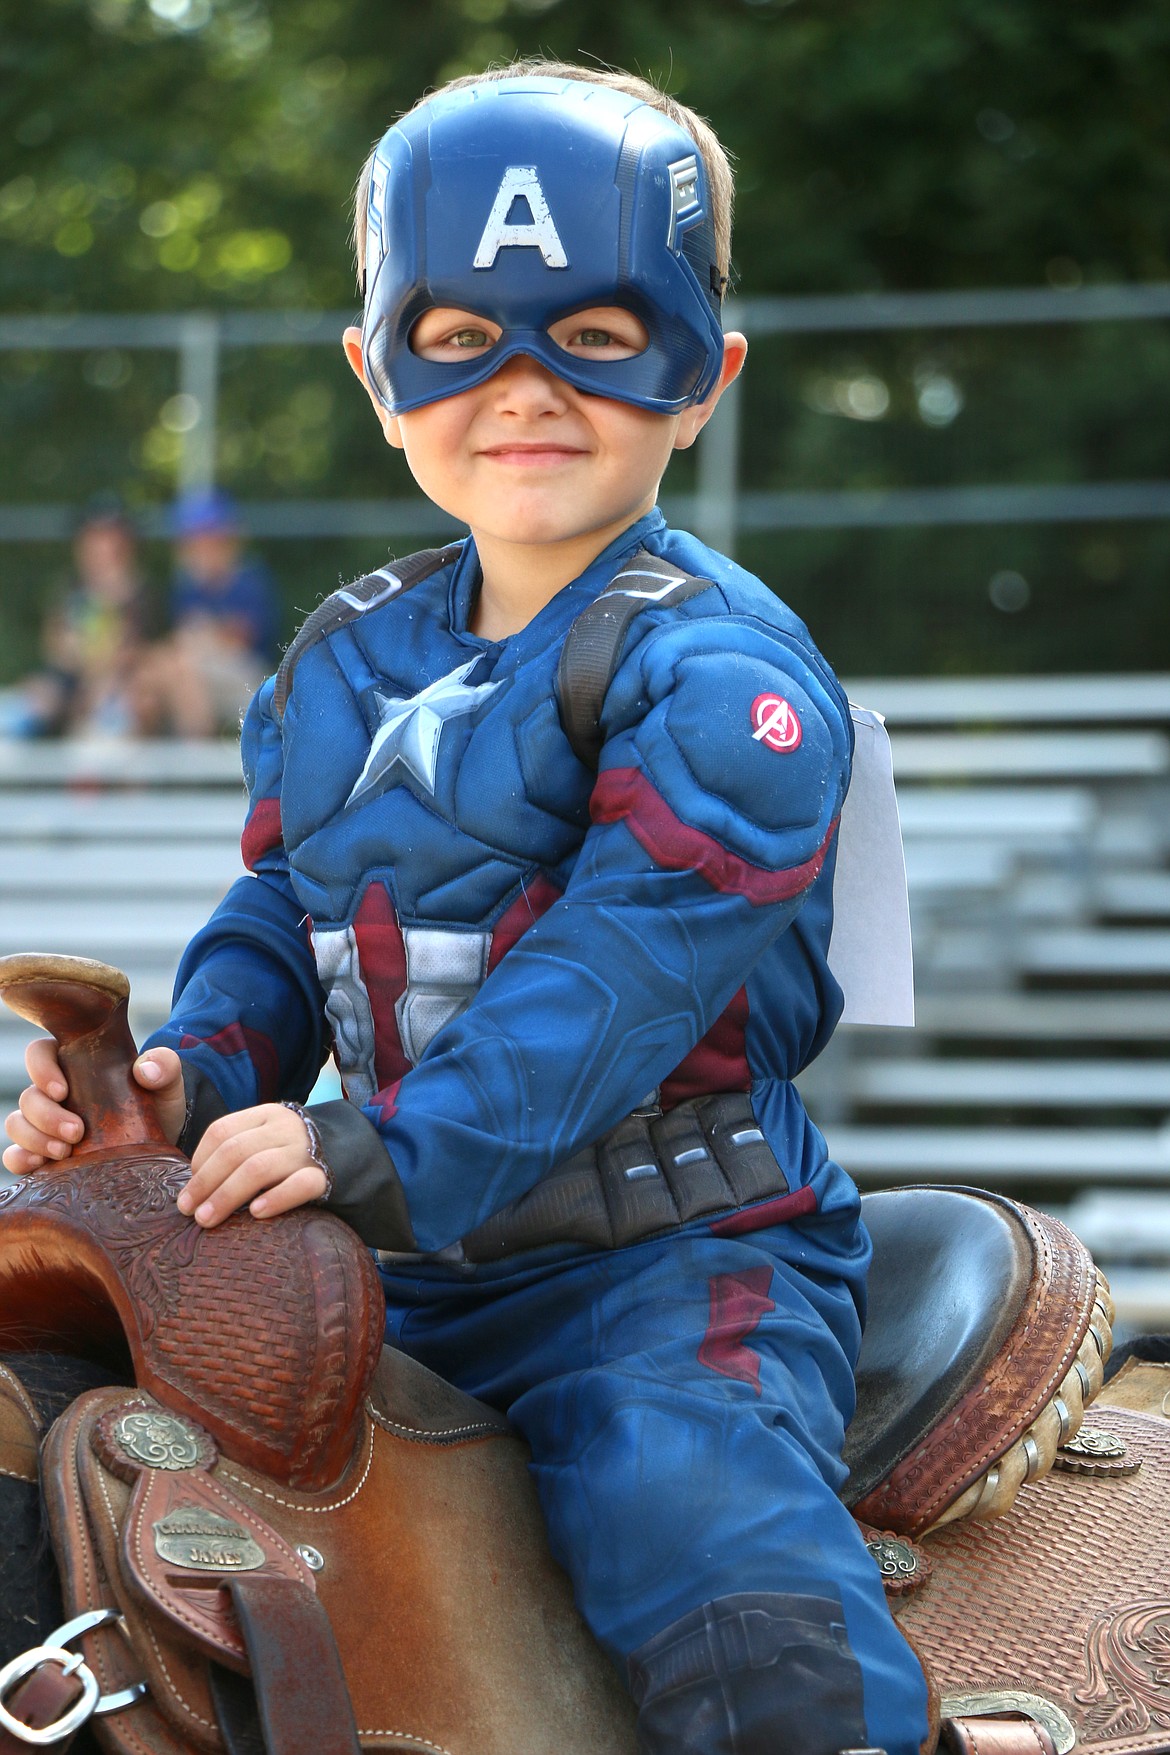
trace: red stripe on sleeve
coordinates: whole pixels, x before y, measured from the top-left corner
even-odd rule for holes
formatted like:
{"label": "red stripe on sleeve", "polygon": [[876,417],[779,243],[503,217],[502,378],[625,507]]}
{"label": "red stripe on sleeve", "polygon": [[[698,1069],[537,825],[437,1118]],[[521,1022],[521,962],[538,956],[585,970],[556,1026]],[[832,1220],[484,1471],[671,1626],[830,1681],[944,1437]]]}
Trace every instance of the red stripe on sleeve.
{"label": "red stripe on sleeve", "polygon": [[280,800],[276,796],[259,800],[247,819],[241,839],[241,850],[244,866],[253,871],[263,855],[282,843],[282,829]]}
{"label": "red stripe on sleeve", "polygon": [[560,897],[561,892],[543,873],[539,873],[524,886],[521,893],[505,911],[492,930],[487,972],[491,973],[505,954],[517,943],[522,936]]}
{"label": "red stripe on sleeve", "polygon": [[225,1058],[245,1053],[251,1061],[256,1071],[259,1102],[275,1101],[280,1087],[279,1060],[275,1046],[266,1033],[234,1021],[205,1039],[186,1033],[180,1040],[179,1046],[182,1051],[204,1045]]}
{"label": "red stripe on sleeve", "polygon": [[820,873],[838,819],[834,819],[819,849],[810,859],[795,867],[773,871],[743,860],[705,833],[682,822],[639,768],[608,769],[598,778],[590,803],[593,821],[605,823],[625,820],[632,834],[657,865],[672,870],[696,870],[717,891],[740,894],[755,907],[791,898],[809,886]]}

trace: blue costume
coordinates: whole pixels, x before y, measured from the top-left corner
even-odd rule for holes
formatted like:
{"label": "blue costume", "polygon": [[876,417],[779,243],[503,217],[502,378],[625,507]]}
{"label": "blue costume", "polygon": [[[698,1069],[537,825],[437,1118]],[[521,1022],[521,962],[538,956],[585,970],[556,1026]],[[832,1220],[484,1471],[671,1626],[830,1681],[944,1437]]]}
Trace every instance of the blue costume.
{"label": "blue costume", "polygon": [[[924,1677],[888,1613],[878,1572],[838,1495],[869,1254],[855,1189],[809,1120],[791,1080],[827,1041],[841,1006],[827,962],[836,825],[849,777],[853,736],[845,696],[800,621],[753,577],[651,512],[629,528],[516,635],[494,643],[470,632],[481,573],[471,539],[410,569],[387,568],[323,604],[248,712],[242,743],[250,796],[241,878],[183,958],[171,1021],[155,1038],[183,1055],[196,1117],[308,1093],[332,1044],[347,1098],[313,1110],[336,1182],[329,1201],[380,1254],[391,1341],[472,1393],[505,1408],[528,1443],[554,1552],[571,1575],[582,1612],[631,1685],[646,1755],[819,1755],[873,1745],[910,1755],[928,1734]],[[482,256],[574,257],[554,176],[505,138],[475,233]],[[566,734],[565,645],[602,593],[623,609],[600,699],[597,772]],[[680,262],[685,219],[704,212],[692,142],[671,129],[660,180]],[[692,313],[697,342],[680,382],[656,365],[631,398],[652,407],[703,393],[704,317]],[[376,164],[372,210],[394,211],[396,161],[420,162],[422,122]],[[376,252],[368,330],[407,333],[398,293],[379,299]],[[402,397],[452,394],[406,366]],[[441,133],[429,142],[429,187],[441,187]],[[388,406],[395,395],[393,347],[380,357]],[[506,204],[526,177],[527,223]],[[608,106],[626,132],[633,99]]]}

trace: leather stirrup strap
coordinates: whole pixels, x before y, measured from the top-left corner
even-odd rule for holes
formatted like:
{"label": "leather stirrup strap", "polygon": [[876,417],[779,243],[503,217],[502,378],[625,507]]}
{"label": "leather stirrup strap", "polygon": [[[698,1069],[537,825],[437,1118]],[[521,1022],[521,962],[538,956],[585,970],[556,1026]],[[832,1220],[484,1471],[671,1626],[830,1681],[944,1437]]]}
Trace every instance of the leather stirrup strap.
{"label": "leather stirrup strap", "polygon": [[[11,1691],[4,1703],[14,1718],[33,1729],[43,1729],[58,1722],[80,1697],[81,1689],[76,1679],[53,1664],[45,1664],[30,1674]],[[0,1725],[0,1755],[29,1755],[30,1744]],[[51,1744],[53,1755],[61,1755],[73,1741],[73,1734]]]}
{"label": "leather stirrup strap", "polygon": [[239,1575],[226,1580],[249,1657],[260,1738],[240,1692],[226,1672],[213,1673],[216,1708],[224,1713],[223,1735],[232,1755],[361,1755],[353,1710],[334,1636],[326,1611],[313,1590],[290,1579]]}
{"label": "leather stirrup strap", "polygon": [[218,1727],[229,1755],[267,1755],[254,1691],[249,1679],[230,1670],[218,1663],[213,1662],[208,1665],[209,1688]]}
{"label": "leather stirrup strap", "polygon": [[948,1718],[942,1723],[939,1749],[949,1755],[1056,1755],[1053,1739],[1047,1730],[1028,1718],[977,1718]]}

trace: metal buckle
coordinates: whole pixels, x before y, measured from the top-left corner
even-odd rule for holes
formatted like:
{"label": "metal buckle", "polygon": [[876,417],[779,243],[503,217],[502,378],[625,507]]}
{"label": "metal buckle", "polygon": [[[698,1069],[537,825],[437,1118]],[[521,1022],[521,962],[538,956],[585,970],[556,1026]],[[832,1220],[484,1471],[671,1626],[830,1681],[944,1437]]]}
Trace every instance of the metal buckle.
{"label": "metal buckle", "polygon": [[[48,1635],[45,1643],[19,1655],[0,1668],[0,1726],[18,1740],[33,1746],[49,1746],[70,1736],[94,1715],[103,1715],[121,1710],[139,1701],[146,1691],[146,1683],[138,1682],[108,1695],[102,1695],[97,1681],[81,1654],[66,1649],[71,1642],[86,1632],[121,1621],[119,1612],[112,1609],[95,1609],[77,1616]],[[45,1663],[57,1663],[64,1675],[75,1676],[83,1689],[80,1698],[50,1725],[35,1728],[16,1718],[4,1704],[5,1697],[14,1685]]]}

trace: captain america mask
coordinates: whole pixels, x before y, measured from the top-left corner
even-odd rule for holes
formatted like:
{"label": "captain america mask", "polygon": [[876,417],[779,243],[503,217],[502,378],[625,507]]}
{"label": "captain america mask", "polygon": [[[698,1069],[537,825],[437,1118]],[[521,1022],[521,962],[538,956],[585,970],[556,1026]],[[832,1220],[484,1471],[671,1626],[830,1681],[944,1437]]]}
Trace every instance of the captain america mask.
{"label": "captain america mask", "polygon": [[[367,212],[366,298],[361,343],[367,378],[385,409],[396,415],[472,388],[517,354],[529,354],[577,389],[669,415],[704,399],[717,382],[724,353],[710,192],[701,156],[691,136],[650,105],[624,93],[574,80],[517,78],[484,83],[439,95],[403,118],[381,140],[373,163]],[[549,326],[576,312],[615,304],[633,312],[647,329],[648,346],[632,358],[591,360],[565,351],[549,334]],[[425,310],[450,306],[486,318],[502,331],[495,344],[465,361],[424,359],[410,349],[411,329]]]}

